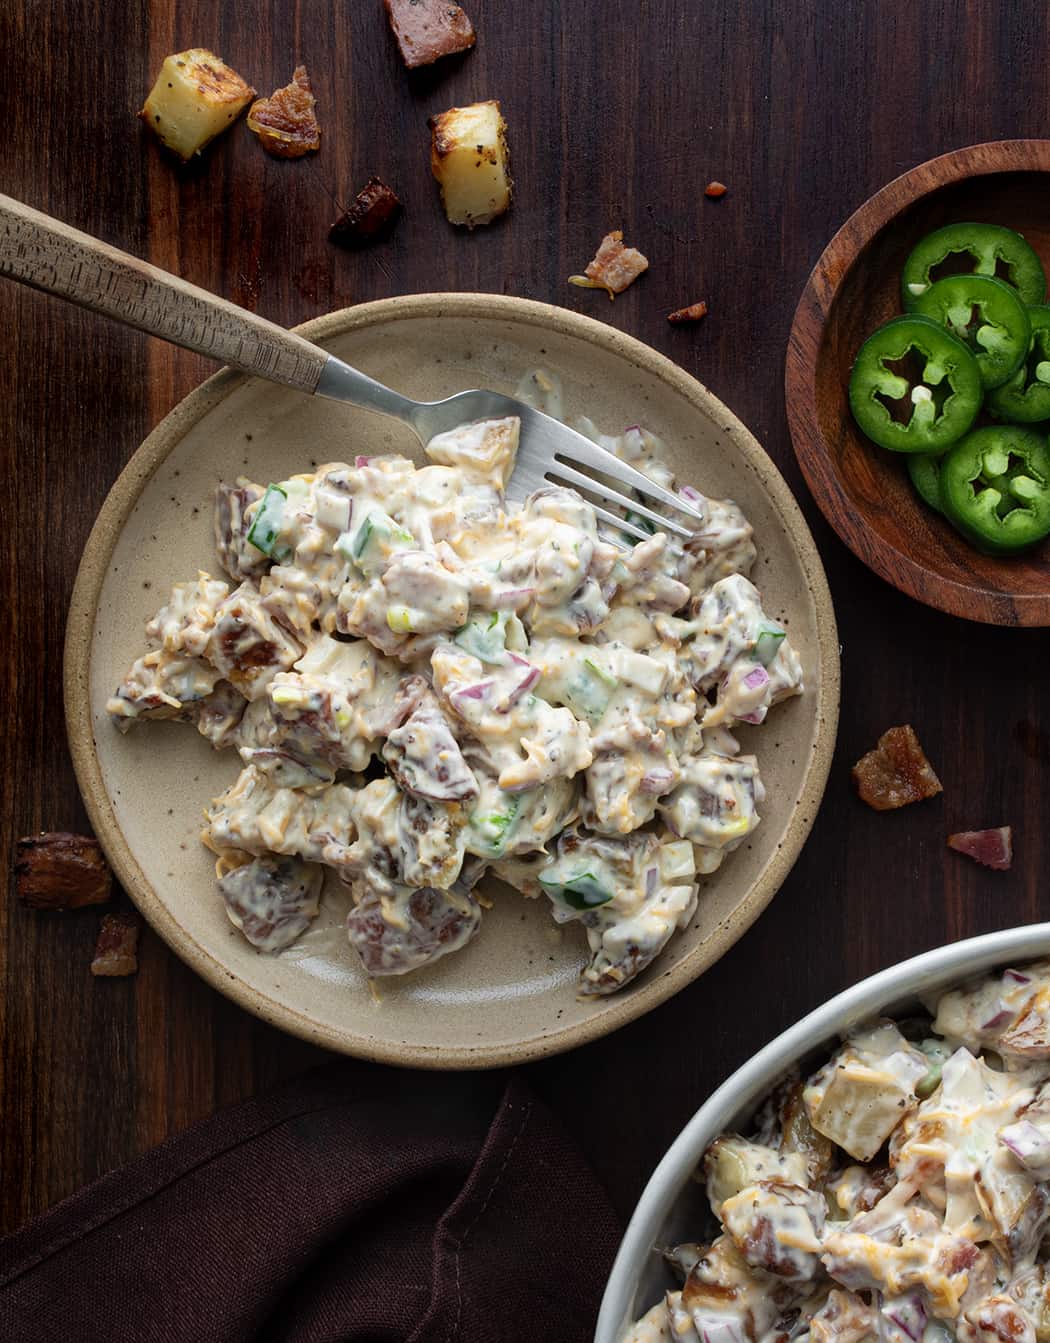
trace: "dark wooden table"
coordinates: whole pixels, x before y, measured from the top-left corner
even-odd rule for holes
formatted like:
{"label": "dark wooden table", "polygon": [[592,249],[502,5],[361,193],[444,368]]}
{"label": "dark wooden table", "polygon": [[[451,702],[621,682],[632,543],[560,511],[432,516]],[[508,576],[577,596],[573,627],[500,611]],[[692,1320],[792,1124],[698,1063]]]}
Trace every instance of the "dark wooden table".
{"label": "dark wooden table", "polygon": [[[1045,2],[795,0],[566,0],[545,4],[466,0],[481,36],[475,52],[410,79],[400,67],[377,0],[113,4],[103,0],[8,0],[0,9],[0,189],[287,325],[360,300],[439,289],[504,291],[587,311],[656,346],[710,386],[753,428],[801,498],[826,563],[842,632],[844,687],[839,746],[821,813],[801,860],[769,910],[717,967],[663,1008],[601,1043],[529,1068],[529,1079],[574,1133],[625,1216],[666,1144],[717,1082],[799,1014],[873,970],[950,939],[1044,917],[1049,745],[1048,634],[971,626],[916,606],[872,576],[840,544],[808,501],[789,443],[782,401],[783,354],[795,302],[811,266],[835,227],[882,182],[931,155],[978,140],[1047,134],[1050,80]],[[39,916],[10,901],[0,935],[0,1230],[11,1229],[86,1182],[218,1108],[311,1066],[322,1053],[261,1024],[204,985],[147,931],[136,978],[107,982],[89,976],[96,915]],[[60,702],[64,614],[82,547],[111,482],[146,432],[211,369],[204,361],[16,286],[0,282],[0,451],[3,457],[2,600],[6,616],[0,687],[4,860],[21,833],[86,825],[65,743]],[[318,94],[325,143],[315,160],[285,165],[265,157],[242,125],[182,172],[161,156],[133,117],[167,52],[208,44],[267,93],[305,59]],[[482,97],[500,97],[509,125],[518,200],[505,223],[469,236],[446,225],[428,169],[428,114]],[[889,724],[914,722],[945,784],[944,797],[897,814],[874,815],[853,798],[847,768]],[[398,186],[408,211],[392,243],[362,255],[347,254],[325,241],[337,207],[374,171]],[[651,272],[615,303],[565,284],[613,226],[650,256]],[[1019,855],[1012,873],[992,874],[944,850],[950,828],[1013,823]],[[699,328],[671,329],[665,313],[702,296],[711,314]],[[701,196],[711,177],[730,186],[720,203]]]}

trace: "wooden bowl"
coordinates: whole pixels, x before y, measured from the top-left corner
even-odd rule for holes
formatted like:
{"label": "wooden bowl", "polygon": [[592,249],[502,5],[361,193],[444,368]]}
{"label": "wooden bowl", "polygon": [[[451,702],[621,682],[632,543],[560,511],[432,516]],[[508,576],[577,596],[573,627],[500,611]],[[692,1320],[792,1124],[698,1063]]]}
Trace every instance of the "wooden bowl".
{"label": "wooden bowl", "polygon": [[105,715],[105,701],[145,643],[144,625],[173,584],[215,564],[210,505],[216,482],[243,474],[267,482],[333,459],[397,450],[420,456],[409,429],[381,417],[231,372],[221,371],[176,407],[133,456],[104,504],[83,556],[67,626],[65,704],[74,764],[93,825],[121,882],[161,937],[211,984],[263,1018],[324,1046],[389,1063],[446,1068],[494,1066],[536,1058],[603,1035],[669,998],[727,950],[772,898],[789,870],[814,820],[832,757],[838,708],[838,645],[824,572],[801,512],[772,462],[742,424],[717,399],[668,360],[605,324],[546,305],[508,297],[459,294],[394,298],[318,318],[301,333],[410,396],[436,398],[474,385],[512,392],[523,373],[542,365],[562,375],[568,413],[589,413],[612,430],[641,420],[665,438],[673,469],[716,496],[735,496],[752,519],[760,552],[755,575],[770,614],[786,620],[803,660],[807,693],[776,708],[766,725],[740,731],[746,748],[758,754],[768,792],[759,829],[703,886],[697,915],[636,984],[609,999],[578,1001],[575,986],[586,952],[582,928],[556,929],[545,903],[497,886],[479,934],[465,950],[413,975],[382,983],[377,1003],[345,935],[347,892],[330,881],[318,919],[299,941],[278,956],[261,955],[230,925],[215,888],[212,859],[199,841],[203,806],[236,778],[240,763],[233,751],[216,752],[187,724],[149,723],[122,737]]}
{"label": "wooden bowl", "polygon": [[786,362],[786,406],[795,451],[814,498],[837,534],[864,563],[904,593],[953,615],[992,624],[1035,626],[1050,625],[1050,541],[1014,559],[983,556],[919,499],[911,487],[901,455],[881,450],[860,433],[849,410],[847,390],[851,367],[861,343],[876,327],[900,312],[900,274],[907,255],[924,235],[952,221],[1000,223],[1021,233],[1035,249],[1050,276],[1050,140],[1019,140],[989,143],[961,149],[924,163],[891,182],[858,209],[832,238],[809,278],[794,318]]}

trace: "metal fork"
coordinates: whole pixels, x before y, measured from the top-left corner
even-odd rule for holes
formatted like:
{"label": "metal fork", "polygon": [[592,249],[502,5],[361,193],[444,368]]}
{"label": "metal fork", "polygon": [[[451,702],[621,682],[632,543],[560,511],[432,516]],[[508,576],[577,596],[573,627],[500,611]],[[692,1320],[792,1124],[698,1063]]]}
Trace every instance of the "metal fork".
{"label": "metal fork", "polygon": [[508,492],[517,499],[549,484],[565,485],[584,493],[607,528],[642,541],[651,533],[613,510],[620,508],[675,536],[690,537],[704,524],[704,516],[684,500],[579,433],[517,399],[488,390],[468,390],[437,402],[416,402],[396,392],[297,335],[10,198],[0,195],[0,273],[242,370],[307,393],[336,399],[397,419],[411,427],[424,445],[435,435],[472,421],[517,416],[521,421],[520,445]]}

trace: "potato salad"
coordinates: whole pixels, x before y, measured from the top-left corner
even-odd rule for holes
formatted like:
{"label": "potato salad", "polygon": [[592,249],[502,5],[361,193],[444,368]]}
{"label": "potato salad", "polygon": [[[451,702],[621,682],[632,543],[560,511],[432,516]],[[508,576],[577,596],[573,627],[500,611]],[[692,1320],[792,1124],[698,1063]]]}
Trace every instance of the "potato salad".
{"label": "potato salad", "polygon": [[706,1185],[715,1233],[701,1244],[679,1246],[666,1255],[683,1283],[629,1330],[625,1343],[862,1343],[866,1340],[904,1343],[1046,1343],[1050,1327],[1050,961],[981,978],[939,998],[930,1017],[872,1023],[852,1033],[828,1062],[808,1079],[788,1079],[760,1110],[752,1138],[723,1134],[709,1146],[697,1175]]}
{"label": "potato salad", "polygon": [[[705,521],[685,545],[657,530],[640,542],[599,528],[592,505],[571,489],[550,486],[517,501],[505,493],[515,460],[520,422],[512,418],[465,425],[431,440],[423,467],[402,456],[359,456],[264,486],[244,479],[218,487],[214,536],[222,572],[178,583],[146,629],[149,642],[107,705],[122,732],[146,718],[191,721],[213,746],[238,752],[241,774],[207,807],[203,841],[217,856],[218,888],[231,921],[262,951],[277,952],[299,937],[317,914],[325,868],[349,894],[348,938],[370,976],[401,975],[462,948],[477,934],[488,899],[477,883],[487,873],[548,904],[556,922],[581,924],[590,949],[580,992],[605,996],[632,981],[695,913],[699,875],[711,873],[756,827],[764,794],[757,761],[731,735],[738,723],[761,724],[774,704],[803,690],[799,655],[747,576],[755,558],[751,528],[736,504],[678,487]],[[638,427],[604,439],[587,423],[585,429],[662,484],[676,487],[654,437]]]}

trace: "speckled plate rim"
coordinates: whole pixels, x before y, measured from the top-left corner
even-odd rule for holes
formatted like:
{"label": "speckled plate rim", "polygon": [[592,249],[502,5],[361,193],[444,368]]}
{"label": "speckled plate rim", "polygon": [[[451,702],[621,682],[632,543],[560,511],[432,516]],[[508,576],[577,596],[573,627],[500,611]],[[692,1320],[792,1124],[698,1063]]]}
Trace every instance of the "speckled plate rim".
{"label": "speckled plate rim", "polygon": [[[830,239],[808,277],[793,318],[785,364],[785,397],[789,426],[796,457],[814,499],[832,528],[855,556],[882,579],[919,602],[949,614],[984,623],[1035,626],[1050,624],[1050,594],[1001,592],[1021,615],[1020,622],[1003,621],[993,590],[978,590],[929,570],[907,553],[857,520],[824,441],[817,406],[817,370],[824,329],[843,280],[868,244],[904,211],[925,196],[968,178],[1016,172],[1050,173],[1050,139],[1029,138],[983,142],[950,151],[919,164],[888,182],[855,210]],[[820,328],[816,344],[802,335],[807,324]]]}
{"label": "speckled plate rim", "polygon": [[287,1002],[277,1000],[241,982],[177,922],[147,880],[119,826],[105,784],[94,741],[89,694],[91,647],[98,601],[118,538],[144,487],[187,431],[227,396],[249,380],[246,375],[224,368],[183,399],[145,439],[115,482],[100,511],[84,550],[71,598],[64,651],[64,709],[74,769],[91,823],[121,884],[147,920],[173,951],[210,985],[263,1020],[315,1044],[366,1059],[399,1066],[450,1070],[515,1065],[564,1051],[607,1034],[658,1006],[706,970],[747,930],[783,883],[812,827],[828,777],[837,731],[840,682],[837,629],[825,573],[807,524],[782,475],[751,433],[718,399],[666,357],[597,320],[550,305],[509,296],[468,293],[439,293],[389,298],[330,313],[295,328],[304,337],[323,345],[328,338],[370,325],[408,319],[474,318],[530,325],[595,344],[652,374],[724,429],[731,443],[752,468],[788,527],[814,603],[819,667],[815,712],[817,733],[800,792],[779,846],[751,890],[715,932],[669,972],[621,997],[606,998],[588,1020],[508,1045],[457,1047],[376,1041],[364,1030],[332,1030]]}

